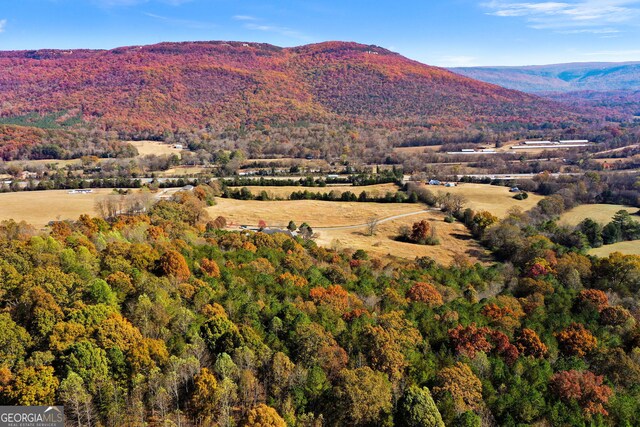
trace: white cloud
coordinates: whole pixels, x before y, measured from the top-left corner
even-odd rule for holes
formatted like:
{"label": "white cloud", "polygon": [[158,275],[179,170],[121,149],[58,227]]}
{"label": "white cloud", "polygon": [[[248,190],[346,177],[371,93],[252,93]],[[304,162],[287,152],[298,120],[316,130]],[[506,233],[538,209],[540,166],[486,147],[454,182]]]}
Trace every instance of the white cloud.
{"label": "white cloud", "polygon": [[[524,18],[531,28],[552,30],[565,33],[572,29],[584,29],[583,33],[610,34],[619,30],[615,27],[632,24],[636,18],[640,17],[640,0],[579,0],[568,2],[514,2],[499,0],[494,0],[482,6],[492,10],[489,15],[501,17],[517,17]],[[595,31],[603,28],[603,32]]]}
{"label": "white cloud", "polygon": [[6,19],[2,19],[1,21],[0,19],[0,33],[4,32],[6,27],[7,21]]}

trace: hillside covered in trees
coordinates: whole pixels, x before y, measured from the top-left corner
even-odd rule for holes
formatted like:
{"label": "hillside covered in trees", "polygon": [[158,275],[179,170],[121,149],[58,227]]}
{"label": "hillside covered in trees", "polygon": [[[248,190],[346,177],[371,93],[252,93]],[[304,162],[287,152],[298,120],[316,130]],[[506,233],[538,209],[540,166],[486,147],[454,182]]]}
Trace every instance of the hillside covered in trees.
{"label": "hillside covered in trees", "polygon": [[203,208],[214,201],[215,188],[203,184],[158,203],[145,214],[104,219],[81,216],[77,222],[54,222],[48,234],[36,234],[27,224],[4,221],[0,229],[0,405],[64,404],[71,425],[369,426],[589,425],[631,426],[640,424],[640,338],[638,296],[640,289],[640,257],[617,254],[601,259],[586,257],[570,239],[558,239],[560,233],[553,220],[554,199],[543,202],[532,216],[514,210],[502,221],[473,221],[478,234],[506,263],[489,266],[472,265],[462,257],[447,268],[425,257],[414,261],[373,258],[362,251],[336,251],[318,247],[313,241],[276,234],[221,231],[224,218],[208,218]]}
{"label": "hillside covered in trees", "polygon": [[258,125],[291,125],[302,121],[321,123],[333,122],[370,123],[390,126],[409,125],[461,128],[477,123],[512,123],[524,127],[578,119],[552,102],[519,92],[469,79],[446,70],[421,64],[379,47],[352,43],[330,42],[291,48],[282,48],[265,44],[229,42],[188,42],[126,47],[106,51],[76,50],[0,51],[0,119],[14,123],[29,115],[57,114],[63,116],[69,112],[81,122],[94,123],[104,130],[116,130],[124,134],[161,137],[167,132],[208,128],[217,130],[236,129]]}

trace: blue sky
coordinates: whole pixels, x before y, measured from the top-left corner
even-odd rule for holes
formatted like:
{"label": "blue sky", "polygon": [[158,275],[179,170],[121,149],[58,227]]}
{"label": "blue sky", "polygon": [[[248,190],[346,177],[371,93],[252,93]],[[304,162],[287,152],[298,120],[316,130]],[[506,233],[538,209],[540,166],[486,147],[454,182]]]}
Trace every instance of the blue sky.
{"label": "blue sky", "polygon": [[336,0],[314,1],[288,0],[0,0],[0,50],[14,50],[48,48],[103,48],[154,43],[162,41],[225,40],[266,42],[281,46],[293,46],[329,40],[344,40],[379,45],[425,63],[443,66],[545,64],[563,62],[620,61],[640,60],[640,0],[578,0],[536,1],[486,0],[398,0],[394,1]]}

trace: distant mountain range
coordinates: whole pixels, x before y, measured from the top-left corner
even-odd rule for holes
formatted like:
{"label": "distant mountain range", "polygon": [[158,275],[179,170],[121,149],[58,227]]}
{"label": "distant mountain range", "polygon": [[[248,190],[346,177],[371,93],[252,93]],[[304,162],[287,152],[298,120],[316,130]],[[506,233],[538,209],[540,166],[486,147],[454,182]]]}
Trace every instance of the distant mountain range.
{"label": "distant mountain range", "polygon": [[111,50],[68,50],[10,51],[0,52],[0,119],[7,123],[28,123],[29,117],[47,115],[65,123],[94,122],[104,129],[125,132],[149,132],[155,134],[182,129],[211,127],[218,128],[290,123],[304,121],[321,122],[342,121],[391,126],[406,125],[464,127],[479,123],[530,124],[561,121],[576,116],[565,112],[554,102],[524,93],[471,79],[444,69],[422,64],[377,46],[343,42],[328,42],[285,49],[265,43],[212,42],[163,43],[147,46],[124,47]]}
{"label": "distant mountain range", "polygon": [[517,90],[540,95],[562,102],[577,106],[588,106],[612,109],[627,114],[640,115],[640,62],[628,62],[624,63],[576,63],[539,66],[507,67],[478,67],[452,68],[451,70],[459,74],[486,82]]}

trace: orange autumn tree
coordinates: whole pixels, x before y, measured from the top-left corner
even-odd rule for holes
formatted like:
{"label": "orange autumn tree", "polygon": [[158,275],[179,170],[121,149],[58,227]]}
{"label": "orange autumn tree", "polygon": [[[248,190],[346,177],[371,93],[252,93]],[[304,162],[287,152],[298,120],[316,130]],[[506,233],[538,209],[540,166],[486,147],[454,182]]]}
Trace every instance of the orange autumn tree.
{"label": "orange autumn tree", "polygon": [[331,285],[327,288],[321,287],[316,287],[310,290],[309,294],[316,304],[327,305],[338,311],[343,312],[350,306],[350,301],[349,292],[339,285]]}
{"label": "orange autumn tree", "polygon": [[530,356],[536,358],[544,358],[548,352],[548,348],[541,340],[538,335],[533,329],[523,328],[518,337],[515,344],[519,351],[526,356]]}
{"label": "orange autumn tree", "polygon": [[188,279],[190,275],[190,270],[184,257],[178,252],[174,250],[169,250],[160,257],[159,266],[162,272],[166,275],[173,278],[179,283]]}
{"label": "orange autumn tree", "polygon": [[407,297],[412,301],[417,302],[421,302],[426,304],[430,307],[435,307],[443,305],[443,300],[442,296],[436,289],[433,285],[423,282],[417,282],[411,287],[407,293]]}
{"label": "orange autumn tree", "polygon": [[206,276],[216,278],[220,277],[220,269],[218,265],[215,261],[210,259],[205,258],[201,260],[200,265],[201,270]]}
{"label": "orange autumn tree", "polygon": [[561,351],[568,355],[573,355],[579,357],[583,357],[597,348],[597,340],[582,324],[576,323],[572,323],[571,325],[562,331],[556,334]]}
{"label": "orange autumn tree", "polygon": [[574,370],[564,371],[554,374],[550,381],[550,388],[555,395],[566,403],[577,402],[582,409],[584,414],[589,418],[594,415],[600,414],[605,416],[609,414],[605,408],[613,392],[609,386],[603,384],[604,377],[596,375],[589,371],[581,372]]}

